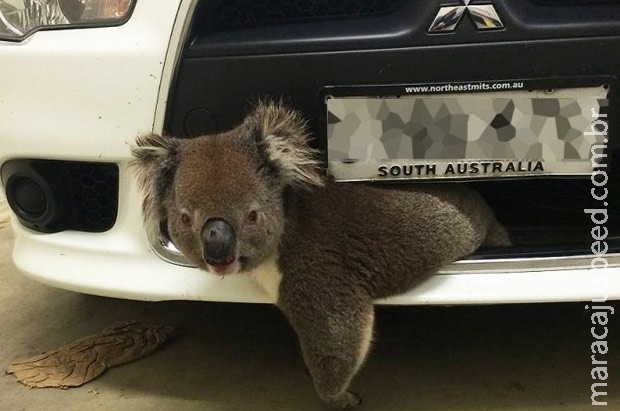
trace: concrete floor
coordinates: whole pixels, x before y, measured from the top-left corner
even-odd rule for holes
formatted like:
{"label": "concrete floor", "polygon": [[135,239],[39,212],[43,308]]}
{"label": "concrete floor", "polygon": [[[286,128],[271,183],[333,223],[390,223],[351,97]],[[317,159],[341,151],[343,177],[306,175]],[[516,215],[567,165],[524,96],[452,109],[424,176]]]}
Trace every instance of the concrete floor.
{"label": "concrete floor", "polygon": [[[276,308],[271,306],[180,302],[150,303],[110,299],[77,294],[40,285],[18,274],[10,260],[12,238],[5,211],[0,203],[0,367],[5,369],[12,360],[36,354],[98,331],[118,321],[134,320],[173,324],[187,331],[149,357],[108,371],[104,375],[85,386],[64,391],[55,389],[29,389],[16,382],[13,376],[0,374],[0,410],[154,410],[322,410],[304,370],[294,334]],[[410,307],[378,309],[377,339],[368,362],[354,383],[354,389],[365,397],[361,410],[584,410],[590,408],[590,321],[582,303],[475,307]],[[620,327],[615,327],[609,337],[610,355],[608,410],[620,410]]]}

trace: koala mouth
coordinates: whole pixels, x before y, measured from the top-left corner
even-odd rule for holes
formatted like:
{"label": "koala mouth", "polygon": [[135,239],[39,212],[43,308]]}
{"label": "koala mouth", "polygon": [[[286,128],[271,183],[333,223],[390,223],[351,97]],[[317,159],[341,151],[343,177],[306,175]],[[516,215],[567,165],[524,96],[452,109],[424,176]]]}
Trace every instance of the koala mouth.
{"label": "koala mouth", "polygon": [[225,259],[221,260],[216,260],[218,261],[208,258],[204,259],[209,265],[216,266],[226,266],[231,264],[235,261],[235,257],[234,256],[230,256]]}
{"label": "koala mouth", "polygon": [[210,261],[210,259],[205,259],[208,271],[222,276],[239,272],[241,266],[240,259],[233,256],[231,256],[223,260],[215,261]]}

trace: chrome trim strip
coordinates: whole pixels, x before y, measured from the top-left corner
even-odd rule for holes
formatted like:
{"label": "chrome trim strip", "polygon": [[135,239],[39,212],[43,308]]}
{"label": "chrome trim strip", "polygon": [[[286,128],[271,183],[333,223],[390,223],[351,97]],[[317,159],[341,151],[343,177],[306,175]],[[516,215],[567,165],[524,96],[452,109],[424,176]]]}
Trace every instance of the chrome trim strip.
{"label": "chrome trim strip", "polygon": [[[166,112],[171,90],[171,85],[178,67],[183,49],[188,37],[193,16],[199,0],[181,0],[173,28],[171,34],[163,69],[158,95],[152,132],[161,135],[163,130]],[[176,265],[185,266],[192,266],[178,250],[170,240],[160,232],[159,222],[145,222],[148,241],[154,253],[163,260]]]}
{"label": "chrome trim strip", "polygon": [[194,267],[175,246],[169,238],[162,234],[159,228],[159,224],[155,224],[152,222],[145,222],[148,241],[154,253],[159,257],[165,261],[172,264],[188,267]]}
{"label": "chrome trim strip", "polygon": [[[461,260],[447,266],[440,270],[439,274],[491,273],[525,272],[574,269],[584,269],[591,268],[591,263],[595,256],[593,255],[578,255],[576,256],[542,257],[524,258],[479,259],[467,259]],[[620,266],[620,253],[616,253],[605,255],[609,267],[616,267]]]}
{"label": "chrome trim strip", "polygon": [[[526,258],[466,259],[457,261],[441,269],[438,273],[440,275],[481,273],[504,273],[548,271],[571,269],[590,269],[594,255],[577,255],[575,256],[543,257]],[[148,224],[148,237],[153,251],[161,258],[169,263],[189,267],[194,267],[174,245],[171,241],[160,232],[158,224]],[[605,255],[609,267],[620,267],[620,252]]]}
{"label": "chrome trim strip", "polygon": [[162,134],[167,106],[172,82],[175,76],[184,46],[188,36],[193,16],[198,0],[181,0],[173,28],[171,34],[170,40],[164,63],[157,101],[154,122],[152,132],[158,134]]}

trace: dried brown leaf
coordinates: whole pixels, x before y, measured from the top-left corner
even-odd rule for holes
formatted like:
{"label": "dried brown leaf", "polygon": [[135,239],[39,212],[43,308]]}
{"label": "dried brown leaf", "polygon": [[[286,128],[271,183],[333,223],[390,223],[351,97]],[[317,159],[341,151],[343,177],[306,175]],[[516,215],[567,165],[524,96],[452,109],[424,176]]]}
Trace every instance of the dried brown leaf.
{"label": "dried brown leaf", "polygon": [[150,354],[158,348],[169,338],[175,334],[175,328],[169,325],[152,325],[135,322],[128,322],[116,325],[97,334],[88,336],[56,349],[37,356],[11,363],[7,371],[10,374],[14,374],[18,381],[30,387],[52,387],[63,388],[76,387],[84,384],[99,376],[108,368],[127,363],[138,359]]}

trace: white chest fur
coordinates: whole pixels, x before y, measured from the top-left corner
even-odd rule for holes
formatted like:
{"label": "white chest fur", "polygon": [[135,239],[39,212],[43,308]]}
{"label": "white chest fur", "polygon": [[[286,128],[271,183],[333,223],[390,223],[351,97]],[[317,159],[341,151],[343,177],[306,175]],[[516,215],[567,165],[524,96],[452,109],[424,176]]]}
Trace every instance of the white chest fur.
{"label": "white chest fur", "polygon": [[275,304],[278,300],[278,292],[280,283],[282,278],[282,274],[279,269],[276,258],[275,257],[266,261],[252,270],[248,273],[253,280],[266,291],[270,298]]}

